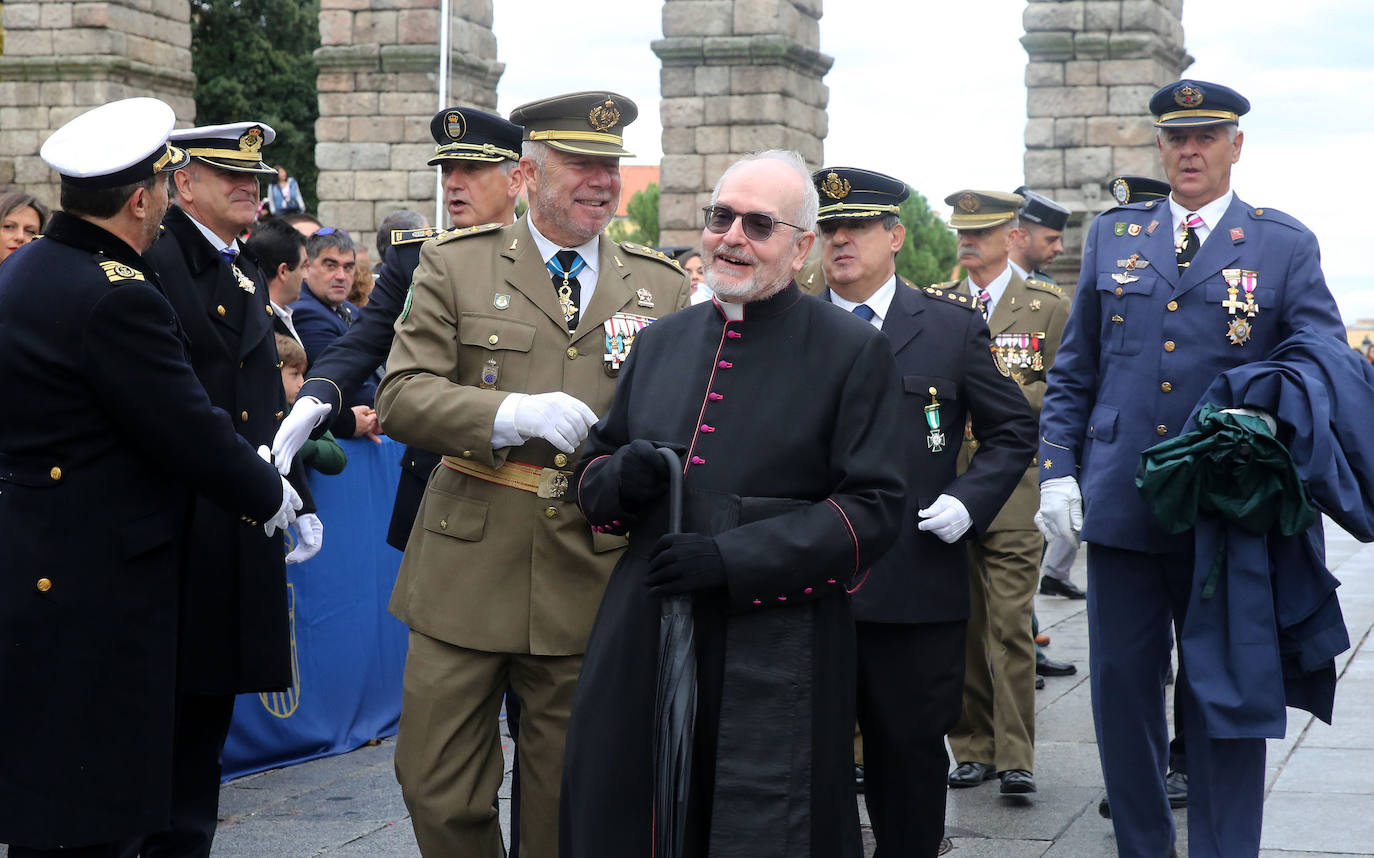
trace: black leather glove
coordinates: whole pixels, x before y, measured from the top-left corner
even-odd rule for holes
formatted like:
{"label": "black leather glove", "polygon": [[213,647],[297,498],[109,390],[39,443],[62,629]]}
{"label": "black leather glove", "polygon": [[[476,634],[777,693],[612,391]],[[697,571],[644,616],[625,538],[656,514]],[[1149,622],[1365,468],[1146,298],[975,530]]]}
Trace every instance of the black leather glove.
{"label": "black leather glove", "polygon": [[614,454],[619,471],[619,491],[622,507],[627,511],[636,512],[664,494],[669,478],[668,465],[653,443],[644,439],[635,439]]}
{"label": "black leather glove", "polygon": [[726,573],[717,543],[714,538],[695,533],[676,533],[662,536],[651,551],[646,582],[654,596],[667,596],[726,586]]}

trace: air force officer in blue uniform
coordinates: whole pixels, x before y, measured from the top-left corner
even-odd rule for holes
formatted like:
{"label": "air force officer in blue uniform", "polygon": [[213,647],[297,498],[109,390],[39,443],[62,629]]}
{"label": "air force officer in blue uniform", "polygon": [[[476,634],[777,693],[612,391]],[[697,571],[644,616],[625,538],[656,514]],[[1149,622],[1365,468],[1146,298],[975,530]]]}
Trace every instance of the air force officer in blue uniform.
{"label": "air force officer in blue uniform", "polygon": [[[1299,326],[1344,337],[1338,310],[1320,269],[1317,239],[1304,225],[1280,211],[1246,204],[1230,189],[1230,168],[1240,157],[1244,138],[1237,125],[1250,103],[1229,87],[1184,79],[1161,88],[1150,100],[1164,172],[1173,188],[1169,198],[1123,204],[1095,218],[1088,232],[1077,293],[1044,401],[1041,425],[1041,523],[1051,535],[1080,533],[1087,544],[1091,685],[1097,736],[1119,855],[1158,858],[1172,853],[1174,833],[1164,782],[1168,745],[1163,688],[1171,648],[1171,617],[1184,618],[1193,574],[1193,532],[1170,536],[1163,532],[1132,484],[1142,450],[1177,436],[1205,388],[1224,370],[1262,358]],[[1191,698],[1184,706],[1190,779],[1188,844],[1191,857],[1258,854],[1265,767],[1263,738],[1212,738]]]}

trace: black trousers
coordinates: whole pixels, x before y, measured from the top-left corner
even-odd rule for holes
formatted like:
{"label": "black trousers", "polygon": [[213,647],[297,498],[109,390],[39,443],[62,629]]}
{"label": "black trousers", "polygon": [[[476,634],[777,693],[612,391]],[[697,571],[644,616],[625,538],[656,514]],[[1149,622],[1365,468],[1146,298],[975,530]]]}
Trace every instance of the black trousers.
{"label": "black trousers", "polygon": [[182,692],[178,697],[173,757],[173,798],[170,830],[156,833],[143,839],[122,844],[121,858],[208,858],[218,821],[218,802],[221,772],[221,757],[231,720],[235,699],[233,695],[206,695]]}
{"label": "black trousers", "polygon": [[858,646],[858,722],[863,735],[865,768],[865,800],[876,843],[875,858],[908,858],[912,856],[936,856],[943,836],[949,760],[944,738],[960,717],[964,676],[966,620],[921,624],[856,623]]}

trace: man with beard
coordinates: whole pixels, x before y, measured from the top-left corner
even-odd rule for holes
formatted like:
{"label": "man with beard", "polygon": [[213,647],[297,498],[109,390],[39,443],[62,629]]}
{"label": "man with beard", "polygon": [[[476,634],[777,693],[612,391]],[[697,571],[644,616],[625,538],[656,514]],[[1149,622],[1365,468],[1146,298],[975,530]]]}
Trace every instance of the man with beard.
{"label": "man with beard", "polygon": [[1063,251],[1063,233],[1070,215],[1070,211],[1047,197],[1022,186],[1012,193],[1023,197],[1025,201],[1018,213],[1018,227],[1014,230],[1009,247],[1009,264],[1022,279],[1034,279],[1053,285],[1059,285],[1044,271]]}
{"label": "man with beard", "polygon": [[[191,162],[175,174],[176,203],[164,218],[165,235],[146,255],[188,335],[190,360],[212,402],[232,415],[237,431],[253,446],[269,444],[287,408],[278,368],[269,291],[256,261],[243,251],[236,237],[255,220],[260,176],[276,173],[261,160],[261,150],[276,138],[273,129],[257,121],[182,129],[171,134],[173,144],[186,148]],[[199,498],[191,524],[192,540],[183,588],[181,625],[187,632],[178,650],[179,688],[176,744],[176,794],[170,830],[149,837],[141,846],[145,855],[208,856],[216,827],[221,755],[237,693],[288,689],[292,678],[284,546],[280,536],[268,537],[207,498]],[[298,530],[310,557],[319,549],[322,527],[318,526],[302,470],[297,465],[290,477],[306,504]],[[134,843],[126,854],[138,855],[141,845]]]}
{"label": "man with beard", "polygon": [[[867,170],[839,167],[819,170],[812,176],[824,204],[819,211],[826,300],[865,319],[885,333],[903,380],[902,425],[926,429],[911,432],[897,457],[907,484],[906,506],[897,543],[874,566],[868,582],[852,597],[858,644],[858,717],[867,762],[864,795],[879,856],[936,856],[943,836],[949,762],[944,736],[959,719],[964,678],[965,639],[969,609],[969,574],[964,535],[984,533],[1017,484],[1025,462],[1034,454],[1037,433],[1030,407],[1005,365],[991,354],[987,325],[966,294],[934,288],[914,289],[896,273],[895,260],[906,236],[898,211],[909,190],[901,180]],[[965,472],[956,475],[962,430],[967,419],[980,439],[979,454]]]}
{"label": "man with beard", "polygon": [[661,253],[603,235],[619,199],[623,127],[638,115],[633,101],[614,93],[586,91],[522,105],[510,117],[525,126],[520,167],[529,186],[530,212],[514,224],[468,227],[423,245],[410,292],[398,317],[386,375],[376,397],[383,426],[392,437],[444,456],[429,481],[410,535],[389,609],[411,628],[396,757],[397,775],[423,855],[501,857],[503,846],[493,799],[503,777],[497,713],[507,686],[520,698],[520,848],[525,858],[550,858],[557,853],[557,808],[566,724],[591,622],[623,539],[592,531],[567,493],[571,458],[610,398],[633,337],[656,317],[687,304],[687,276]]}
{"label": "man with beard", "polygon": [[[1032,455],[1025,461],[1019,485],[990,525],[969,542],[971,595],[962,716],[948,737],[958,765],[948,778],[951,787],[973,787],[998,776],[1002,795],[1023,795],[1037,791],[1033,776],[1036,672],[1031,620],[1043,541],[1032,520],[1038,506],[1037,462]],[[958,231],[958,261],[968,272],[967,279],[944,287],[977,302],[989,323],[994,355],[1007,366],[1037,416],[1045,388],[1044,375],[1052,364],[1070,304],[1057,286],[1022,279],[1008,264],[1009,247],[1024,197],[993,191],[963,190],[949,195],[944,201],[955,208],[949,224]],[[960,457],[965,466],[982,454],[981,441],[969,430]]]}
{"label": "man with beard", "polygon": [[212,405],[188,360],[182,323],[159,290],[158,276],[141,254],[153,243],[168,205],[167,173],[186,164],[186,154],[166,141],[176,118],[168,104],[136,97],[86,111],[52,134],[40,154],[61,176],[62,211],[54,216],[45,237],[0,269],[0,350],[7,364],[0,385],[7,402],[21,404],[0,425],[0,534],[6,557],[0,568],[0,731],[11,739],[0,762],[0,842],[8,843],[10,858],[116,858],[120,842],[166,828],[179,784],[173,777],[173,731],[178,712],[176,652],[198,630],[178,627],[178,602],[189,576],[223,574],[215,569],[183,570],[193,507],[219,503],[244,531],[266,539],[291,522],[300,503],[294,491],[235,430],[229,416]]}
{"label": "man with beard", "polygon": [[[320,433],[337,418],[342,397],[360,387],[385,361],[394,336],[394,325],[404,306],[423,243],[446,232],[424,227],[393,230],[382,253],[383,264],[369,301],[346,334],[333,341],[321,355],[315,356],[295,408],[283,423],[272,445],[277,461],[289,460],[308,436]],[[430,122],[430,132],[437,145],[428,164],[441,166],[446,205],[453,230],[490,223],[513,224],[515,203],[525,185],[519,165],[522,128],[497,115],[468,107],[452,107],[438,112]],[[387,543],[404,551],[427,480],[439,461],[439,455],[410,445],[404,452]]]}
{"label": "man with beard", "polygon": [[[706,277],[715,297],[651,326],[641,335],[608,414],[590,433],[574,482],[579,504],[600,533],[630,533],[630,545],[607,590],[580,680],[566,759],[561,858],[640,858],[654,850],[654,778],[652,758],[661,597],[691,595],[699,682],[683,855],[855,858],[862,855],[852,773],[856,634],[847,596],[897,536],[904,487],[890,457],[900,446],[900,387],[888,342],[865,321],[800,291],[794,279],[814,241],[818,199],[805,164],[797,153],[774,150],[747,157],[729,167],[715,188],[702,235]],[[681,449],[685,498],[683,532],[665,534],[668,468],[654,447]]]}

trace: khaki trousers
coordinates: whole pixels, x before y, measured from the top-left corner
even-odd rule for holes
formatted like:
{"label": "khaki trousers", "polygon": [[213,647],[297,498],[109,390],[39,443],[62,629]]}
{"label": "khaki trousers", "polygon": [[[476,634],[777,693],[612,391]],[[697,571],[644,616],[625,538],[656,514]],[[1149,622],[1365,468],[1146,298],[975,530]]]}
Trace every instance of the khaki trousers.
{"label": "khaki trousers", "polygon": [[993,764],[998,772],[1016,769],[1034,771],[1035,661],[1031,619],[1043,542],[1038,530],[995,531],[969,543],[971,603],[966,648],[966,671],[961,719],[948,737],[956,761]]}
{"label": "khaki trousers", "polygon": [[456,647],[411,630],[404,676],[402,705],[395,759],[396,773],[422,856],[426,858],[502,858],[506,854],[494,801],[503,778],[504,764],[499,733],[499,708],[508,683],[521,703],[518,749],[520,772],[520,850],[523,858],[556,858],[558,847],[557,825],[565,737],[582,656],[541,656],[493,653]]}

